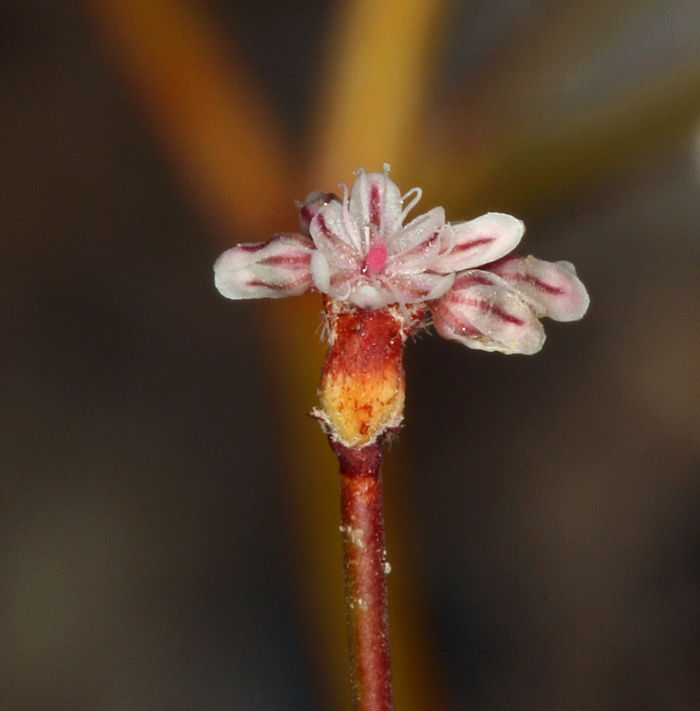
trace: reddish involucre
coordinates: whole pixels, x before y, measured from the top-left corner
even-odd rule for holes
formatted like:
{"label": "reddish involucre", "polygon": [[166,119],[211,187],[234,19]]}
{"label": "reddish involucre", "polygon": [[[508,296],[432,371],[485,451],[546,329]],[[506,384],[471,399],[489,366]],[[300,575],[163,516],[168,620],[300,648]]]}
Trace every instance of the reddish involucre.
{"label": "reddish involucre", "polygon": [[329,346],[319,391],[320,407],[314,413],[325,425],[332,439],[348,447],[364,447],[373,443],[389,429],[398,428],[402,421],[405,388],[402,361],[405,340],[410,329],[399,309],[364,310],[353,305],[335,301],[326,297],[324,301],[329,335]]}

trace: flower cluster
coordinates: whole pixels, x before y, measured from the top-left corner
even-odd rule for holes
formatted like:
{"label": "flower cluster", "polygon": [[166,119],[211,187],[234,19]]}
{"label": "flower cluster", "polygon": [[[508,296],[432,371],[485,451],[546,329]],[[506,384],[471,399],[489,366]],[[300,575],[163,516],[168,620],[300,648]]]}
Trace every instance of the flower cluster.
{"label": "flower cluster", "polygon": [[264,243],[239,245],[223,253],[214,266],[216,286],[225,297],[237,299],[299,295],[314,288],[338,301],[351,303],[363,309],[377,309],[397,303],[406,312],[407,307],[427,307],[439,334],[472,348],[509,353],[531,354],[540,350],[546,337],[539,319],[546,316],[559,321],[579,320],[588,309],[589,297],[572,264],[563,261],[552,263],[529,257],[508,256],[524,235],[524,223],[503,213],[489,213],[467,222],[446,223],[444,209],[438,206],[404,224],[405,219],[419,200],[422,192],[417,187],[402,196],[385,167],[383,173],[367,173],[360,168],[349,195],[345,185],[342,199],[333,194],[314,192],[300,205],[301,234],[281,233]]}

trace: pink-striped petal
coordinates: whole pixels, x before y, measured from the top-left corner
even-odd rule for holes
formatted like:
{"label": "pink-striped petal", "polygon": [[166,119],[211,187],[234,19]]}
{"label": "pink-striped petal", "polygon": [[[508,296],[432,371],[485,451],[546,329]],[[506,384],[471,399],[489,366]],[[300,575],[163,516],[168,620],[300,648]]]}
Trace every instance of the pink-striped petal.
{"label": "pink-striped petal", "polygon": [[360,248],[360,235],[356,225],[343,214],[343,206],[339,202],[334,200],[322,206],[311,221],[310,228],[310,234],[318,250],[322,252],[331,269],[360,269],[362,262],[362,254]]}
{"label": "pink-striped petal", "polygon": [[353,184],[350,197],[349,211],[352,218],[358,226],[374,225],[382,237],[390,235],[400,227],[400,219],[402,211],[401,193],[395,183],[388,177],[387,172],[381,173],[368,173],[362,168],[358,170],[356,179]]}
{"label": "pink-striped petal", "polygon": [[441,235],[444,225],[444,208],[438,207],[416,218],[390,238],[387,244],[387,253],[386,274],[416,274],[432,268],[432,264],[438,256],[441,248]]}
{"label": "pink-striped petal", "polygon": [[448,292],[454,282],[455,274],[444,275],[432,273],[418,273],[407,275],[398,275],[390,278],[394,297],[392,301],[407,304],[425,301],[432,301],[438,299]]}
{"label": "pink-striped petal", "polygon": [[440,335],[472,348],[507,353],[533,354],[541,349],[545,339],[544,329],[535,314],[523,298],[500,277],[487,271],[473,270],[458,275],[452,288],[441,298],[429,304],[435,327]]}
{"label": "pink-striped petal", "polygon": [[502,213],[488,213],[470,221],[453,224],[446,228],[443,242],[447,245],[452,240],[453,247],[439,258],[432,268],[442,273],[453,271],[457,272],[480,266],[496,260],[511,252],[521,240],[525,230],[524,223],[516,218]]}
{"label": "pink-striped petal", "polygon": [[313,245],[311,240],[299,234],[282,233],[263,243],[249,244],[242,244],[226,251],[218,258],[214,266],[215,284],[222,295],[231,299],[243,299],[268,297],[275,298],[299,295],[309,290],[311,286],[310,264]]}
{"label": "pink-striped petal", "polygon": [[301,231],[305,236],[310,236],[309,226],[313,218],[320,209],[326,204],[332,201],[339,201],[339,197],[332,193],[325,193],[321,191],[314,191],[308,195],[303,204],[299,201],[295,204],[299,207]]}
{"label": "pink-striped petal", "polygon": [[580,319],[587,311],[590,301],[586,288],[576,275],[575,267],[570,262],[562,261],[554,263],[541,260],[529,256],[525,258],[517,257],[508,257],[488,266],[489,270],[497,274],[532,301],[541,316],[547,316],[558,321],[572,321]]}

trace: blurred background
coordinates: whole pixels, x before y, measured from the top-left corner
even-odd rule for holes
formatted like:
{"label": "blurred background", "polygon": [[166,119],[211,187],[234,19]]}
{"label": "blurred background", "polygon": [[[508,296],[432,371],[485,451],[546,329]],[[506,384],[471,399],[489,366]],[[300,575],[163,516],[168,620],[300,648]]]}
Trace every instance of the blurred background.
{"label": "blurred background", "polygon": [[422,186],[421,212],[441,203],[454,221],[494,210],[516,214],[528,227],[520,252],[573,261],[593,300],[580,324],[546,323],[548,342],[535,358],[475,352],[425,333],[407,349],[408,395],[405,429],[388,453],[385,477],[392,644],[398,710],[697,710],[700,680],[700,6],[696,0],[401,0],[0,0],[0,706],[4,711],[253,710],[349,709],[336,465],[318,425],[310,418],[322,360],[318,293],[287,301],[227,302],[213,288],[212,262],[227,247],[297,227],[295,201],[314,189],[333,190],[359,166],[378,171],[386,160],[401,190]]}

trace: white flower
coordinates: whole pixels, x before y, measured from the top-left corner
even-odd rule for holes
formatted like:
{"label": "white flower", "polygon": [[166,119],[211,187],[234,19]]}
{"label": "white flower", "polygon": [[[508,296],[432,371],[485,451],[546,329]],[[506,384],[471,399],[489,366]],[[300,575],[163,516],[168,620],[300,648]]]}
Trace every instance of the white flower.
{"label": "white flower", "polygon": [[338,301],[348,302],[364,309],[377,309],[394,304],[426,306],[431,311],[437,331],[443,336],[474,348],[512,353],[534,353],[542,347],[545,334],[538,319],[545,316],[564,321],[581,318],[588,306],[588,294],[568,262],[549,263],[533,258],[504,257],[516,247],[525,232],[523,222],[509,215],[493,212],[464,223],[446,223],[443,208],[437,207],[403,225],[406,217],[422,196],[418,187],[401,196],[385,165],[383,173],[367,173],[361,168],[349,194],[345,185],[342,200],[333,194],[315,192],[299,207],[303,234],[281,234],[260,245],[240,245],[224,253],[215,264],[215,283],[224,296],[235,299],[297,295],[314,288]]}

